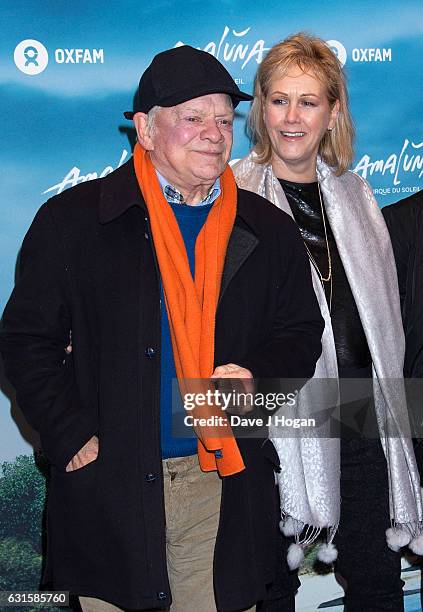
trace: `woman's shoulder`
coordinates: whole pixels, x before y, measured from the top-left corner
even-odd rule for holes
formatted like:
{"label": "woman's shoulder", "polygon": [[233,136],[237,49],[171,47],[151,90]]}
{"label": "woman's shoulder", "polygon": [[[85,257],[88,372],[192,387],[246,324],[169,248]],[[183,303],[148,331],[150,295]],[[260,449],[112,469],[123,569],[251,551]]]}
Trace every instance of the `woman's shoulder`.
{"label": "woman's shoulder", "polygon": [[326,176],[319,167],[319,173],[323,180],[322,184],[326,186],[328,190],[341,200],[348,202],[350,206],[356,206],[361,209],[364,205],[369,210],[377,209],[379,212],[379,207],[374,196],[373,191],[369,183],[362,177],[353,171],[348,170],[337,176],[332,169],[327,166]]}
{"label": "woman's shoulder", "polygon": [[364,192],[372,192],[371,188],[369,184],[365,179],[355,172],[351,170],[347,170],[341,174],[342,175],[337,176],[332,168],[326,166],[332,182],[336,184],[342,185],[349,188],[358,190]]}
{"label": "woman's shoulder", "polygon": [[231,167],[239,187],[251,191],[255,191],[257,187],[264,175],[266,167],[256,162],[257,154],[252,150],[247,156],[234,162]]}
{"label": "woman's shoulder", "polygon": [[241,158],[231,161],[231,167],[235,174],[239,174],[241,175],[248,171],[249,168],[254,164],[257,157],[256,153],[252,149],[245,157]]}

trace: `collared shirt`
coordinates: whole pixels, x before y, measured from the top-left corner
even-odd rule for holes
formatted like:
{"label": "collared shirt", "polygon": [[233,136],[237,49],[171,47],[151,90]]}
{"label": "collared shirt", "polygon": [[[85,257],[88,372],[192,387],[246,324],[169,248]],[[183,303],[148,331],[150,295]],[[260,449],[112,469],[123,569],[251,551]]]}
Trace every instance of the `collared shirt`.
{"label": "collared shirt", "polygon": [[[164,195],[169,204],[179,204],[186,205],[183,195],[172,185],[167,180],[156,168],[156,173]],[[212,204],[219,196],[221,192],[220,183],[220,178],[217,178],[206,197],[199,203],[192,206],[203,206]]]}

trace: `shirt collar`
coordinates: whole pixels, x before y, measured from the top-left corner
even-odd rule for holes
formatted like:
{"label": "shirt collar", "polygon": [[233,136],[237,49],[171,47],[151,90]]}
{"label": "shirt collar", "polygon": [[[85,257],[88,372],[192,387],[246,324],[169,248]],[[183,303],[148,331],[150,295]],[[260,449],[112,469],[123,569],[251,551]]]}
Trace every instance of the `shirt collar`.
{"label": "shirt collar", "polygon": [[[172,185],[167,180],[156,168],[156,173],[162,190],[165,197],[169,204],[179,204],[186,205],[183,195]],[[206,197],[199,203],[194,206],[203,206],[212,204],[219,196],[221,192],[220,183],[220,178],[217,178]]]}

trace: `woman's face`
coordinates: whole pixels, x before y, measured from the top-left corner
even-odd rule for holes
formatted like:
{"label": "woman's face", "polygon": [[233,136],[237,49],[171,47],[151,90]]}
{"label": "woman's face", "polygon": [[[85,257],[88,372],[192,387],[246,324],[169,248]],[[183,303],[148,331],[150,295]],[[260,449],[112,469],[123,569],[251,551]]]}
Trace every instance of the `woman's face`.
{"label": "woman's face", "polygon": [[331,109],[328,101],[324,84],[314,76],[313,72],[304,72],[298,67],[294,67],[282,77],[276,77],[271,81],[268,94],[265,100],[263,110],[265,123],[272,147],[272,163],[275,174],[280,178],[301,182],[310,182],[315,180],[316,172],[316,160],[320,142],[328,129],[333,128],[338,113],[339,105],[338,100]]}

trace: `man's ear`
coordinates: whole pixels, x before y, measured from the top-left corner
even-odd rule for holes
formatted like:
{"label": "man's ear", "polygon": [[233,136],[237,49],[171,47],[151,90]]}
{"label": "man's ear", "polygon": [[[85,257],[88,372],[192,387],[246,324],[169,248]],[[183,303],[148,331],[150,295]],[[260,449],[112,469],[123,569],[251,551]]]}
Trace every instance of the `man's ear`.
{"label": "man's ear", "polygon": [[150,135],[150,131],[148,125],[148,118],[146,113],[139,112],[134,115],[133,119],[135,128],[137,133],[138,140],[141,145],[145,150],[150,151],[154,149],[154,145],[152,139]]}

